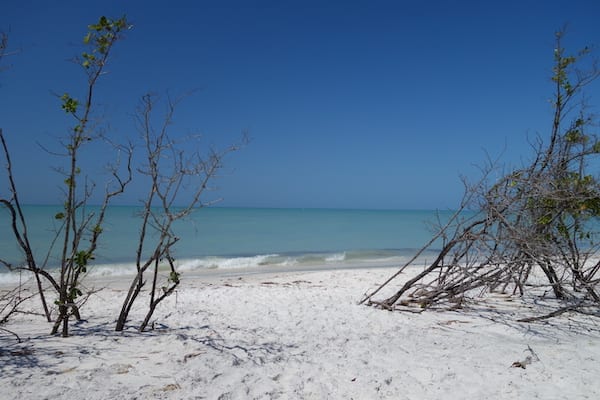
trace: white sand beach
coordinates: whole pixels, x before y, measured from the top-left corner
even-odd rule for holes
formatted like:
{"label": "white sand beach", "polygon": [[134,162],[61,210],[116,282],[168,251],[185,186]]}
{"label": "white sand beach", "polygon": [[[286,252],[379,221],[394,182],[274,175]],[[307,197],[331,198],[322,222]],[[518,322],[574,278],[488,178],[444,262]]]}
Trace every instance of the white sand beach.
{"label": "white sand beach", "polygon": [[[596,399],[600,397],[600,323],[595,318],[569,314],[544,322],[525,324],[514,323],[515,313],[525,306],[519,301],[495,296],[476,309],[453,312],[427,312],[419,314],[383,311],[357,304],[363,293],[373,289],[393,273],[395,269],[362,269],[308,272],[287,272],[205,277],[184,276],[179,291],[158,307],[153,331],[140,333],[132,328],[122,333],[114,332],[114,321],[125,294],[122,283],[96,281],[88,285],[107,286],[91,297],[81,311],[87,321],[73,327],[73,336],[68,338],[48,336],[50,326],[39,316],[19,314],[4,327],[20,335],[24,342],[18,344],[12,335],[0,334],[0,399],[11,399],[422,399]],[[140,322],[144,305],[140,303],[132,316],[132,323]],[[528,356],[532,361],[523,368],[511,366],[518,361],[525,361]]]}

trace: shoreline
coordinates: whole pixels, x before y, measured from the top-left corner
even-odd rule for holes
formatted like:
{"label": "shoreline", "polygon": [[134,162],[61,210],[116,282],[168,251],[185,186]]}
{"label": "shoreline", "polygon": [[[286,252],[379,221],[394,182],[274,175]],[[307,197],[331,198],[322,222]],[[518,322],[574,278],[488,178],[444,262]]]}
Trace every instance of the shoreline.
{"label": "shoreline", "polygon": [[[18,399],[64,398],[78,394],[90,399],[121,399],[142,398],[165,399],[203,398],[226,399],[375,399],[550,398],[555,399],[594,398],[599,394],[600,324],[589,317],[568,315],[543,324],[512,324],[511,318],[526,305],[498,297],[487,300],[482,308],[457,312],[427,312],[419,314],[385,311],[357,304],[365,292],[373,289],[395,272],[396,268],[269,272],[213,277],[209,280],[187,275],[176,293],[161,303],[153,319],[155,330],[139,334],[133,327],[144,316],[145,300],[138,303],[132,311],[129,326],[123,333],[114,332],[114,321],[125,290],[109,282],[81,308],[85,322],[73,325],[73,336],[67,339],[48,335],[51,326],[40,317],[20,313],[4,327],[19,334],[25,340],[19,344],[12,337],[0,335],[0,385]],[[537,358],[523,369],[510,366],[530,355],[531,348]],[[494,321],[482,311],[494,307]]]}
{"label": "shoreline", "polygon": [[[294,264],[263,264],[259,263],[250,266],[216,267],[200,267],[190,266],[191,260],[181,260],[177,268],[183,280],[187,278],[196,279],[204,278],[213,279],[223,276],[257,274],[286,273],[337,270],[348,270],[398,268],[404,265],[407,259],[377,260],[339,260],[326,263],[318,262],[309,262]],[[135,276],[135,262],[111,264],[94,264],[88,267],[89,273],[83,278],[84,282],[106,281],[115,282],[122,280],[129,281]],[[29,271],[23,271],[21,278],[18,272],[0,272],[0,288],[4,289],[13,287],[23,280],[31,279],[32,275]],[[421,267],[418,260],[410,268]],[[249,258],[247,257],[233,257],[232,260]],[[47,271],[59,271],[54,268]],[[251,258],[264,256],[252,256]]]}

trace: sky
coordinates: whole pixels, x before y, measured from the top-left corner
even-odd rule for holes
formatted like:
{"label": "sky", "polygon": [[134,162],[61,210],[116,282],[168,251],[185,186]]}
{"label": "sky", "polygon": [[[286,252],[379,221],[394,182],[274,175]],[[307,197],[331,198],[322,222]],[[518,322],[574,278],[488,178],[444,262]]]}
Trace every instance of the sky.
{"label": "sky", "polygon": [[[87,83],[81,69],[70,60],[83,50],[81,43],[87,27],[102,15],[115,18],[126,15],[133,27],[115,48],[106,74],[99,83],[95,98],[107,131],[116,141],[137,136],[132,117],[141,96],[149,92],[176,97],[193,91],[177,106],[172,135],[202,134],[199,150],[223,148],[238,141],[244,131],[252,140],[239,151],[229,155],[206,200],[221,198],[220,206],[394,209],[444,209],[457,207],[463,193],[461,175],[475,181],[487,157],[499,158],[504,166],[519,165],[531,155],[531,138],[547,136],[551,123],[551,73],[555,31],[567,25],[566,47],[574,51],[586,45],[600,45],[600,1],[585,1],[451,1],[177,1],[59,1],[4,0],[0,11],[0,29],[9,34],[9,55],[0,65],[0,125],[10,146],[17,183],[23,203],[60,204],[62,178],[56,171],[66,161],[53,153],[73,122],[61,110],[57,94],[68,93],[82,98]],[[135,205],[143,196],[143,185],[135,184],[118,202]],[[111,160],[112,152],[89,150],[85,159],[100,165]],[[591,104],[599,104],[598,84],[590,87]],[[88,173],[102,182],[101,167]],[[0,192],[6,193],[4,180]]]}

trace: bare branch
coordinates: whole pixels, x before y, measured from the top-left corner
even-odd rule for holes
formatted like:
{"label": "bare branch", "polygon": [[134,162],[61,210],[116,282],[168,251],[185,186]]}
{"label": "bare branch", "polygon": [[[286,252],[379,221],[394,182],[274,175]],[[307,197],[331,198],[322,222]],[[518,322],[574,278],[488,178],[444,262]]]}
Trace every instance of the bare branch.
{"label": "bare branch", "polygon": [[[197,145],[197,138],[192,137],[183,142],[174,141],[169,133],[173,120],[175,108],[181,98],[174,101],[168,96],[166,102],[166,111],[158,130],[152,122],[155,106],[159,99],[156,95],[148,94],[141,98],[136,117],[137,125],[141,135],[146,153],[146,164],[137,171],[147,177],[150,182],[146,198],[143,202],[140,233],[136,255],[136,265],[137,273],[131,284],[116,325],[116,330],[120,332],[124,327],[130,310],[146,281],[145,275],[148,270],[151,275],[150,301],[147,314],[139,329],[145,330],[158,304],[173,292],[180,282],[180,275],[176,268],[172,251],[173,247],[179,240],[173,230],[173,223],[184,218],[196,209],[203,206],[201,198],[210,181],[214,179],[222,164],[225,155],[238,149],[238,146],[232,146],[220,152],[211,149],[205,158],[201,158],[198,151],[190,151],[190,147]],[[154,230],[157,234],[157,238],[149,256],[144,260],[143,256],[149,230]],[[159,266],[165,262],[169,271],[169,275],[164,285],[159,285]]]}

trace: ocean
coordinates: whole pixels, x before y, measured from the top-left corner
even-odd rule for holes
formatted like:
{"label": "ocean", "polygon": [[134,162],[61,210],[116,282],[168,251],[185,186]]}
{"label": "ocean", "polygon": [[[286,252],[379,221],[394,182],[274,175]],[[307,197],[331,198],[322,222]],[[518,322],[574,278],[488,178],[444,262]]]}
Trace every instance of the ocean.
{"label": "ocean", "polygon": [[[212,207],[195,210],[190,216],[176,224],[174,230],[180,240],[173,249],[180,271],[208,272],[247,271],[255,270],[372,267],[403,265],[432,237],[431,223],[439,216],[443,220],[451,217],[452,211],[414,210],[287,209],[279,208],[229,208]],[[139,208],[127,206],[113,206],[108,209],[106,220],[93,263],[89,269],[92,275],[106,275],[132,274],[140,227]],[[61,206],[26,206],[24,210],[29,226],[30,239],[37,259],[43,261],[57,228],[55,214],[60,211]],[[1,208],[0,215],[3,227],[0,231],[0,257],[18,266],[23,259],[11,234],[7,210]],[[15,280],[17,276],[4,270],[0,274],[0,283]],[[51,255],[47,268],[56,267],[57,256]],[[431,252],[423,254],[425,258],[434,256]]]}

